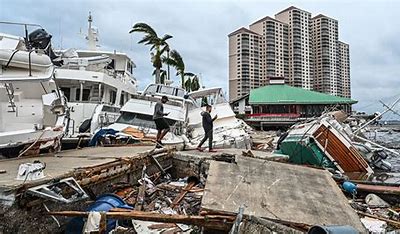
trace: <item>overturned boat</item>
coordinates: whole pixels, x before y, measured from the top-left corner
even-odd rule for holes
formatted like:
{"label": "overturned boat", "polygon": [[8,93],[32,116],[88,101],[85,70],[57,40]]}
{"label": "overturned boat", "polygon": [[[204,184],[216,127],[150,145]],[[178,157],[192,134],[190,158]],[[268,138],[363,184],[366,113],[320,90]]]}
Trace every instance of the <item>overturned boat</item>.
{"label": "overturned boat", "polygon": [[[31,151],[37,152],[43,149],[56,150],[60,149],[60,140],[64,132],[64,126],[67,114],[66,101],[56,84],[54,76],[55,63],[57,63],[56,58],[51,48],[51,35],[47,33],[44,29],[40,28],[28,34],[27,29],[25,38],[17,36],[0,33],[0,153],[4,156],[9,157],[27,154]],[[29,26],[38,26],[25,24],[25,30]]]}
{"label": "overturned boat", "polygon": [[391,165],[385,160],[387,155],[381,152],[385,148],[374,146],[367,142],[361,141],[363,138],[359,136],[352,130],[348,124],[342,122],[346,118],[342,112],[325,113],[320,117],[305,123],[300,123],[293,126],[286,133],[282,135],[278,142],[278,152],[289,155],[289,161],[293,163],[313,165],[319,167],[330,168],[341,173],[362,173],[371,174],[375,171],[390,171]]}

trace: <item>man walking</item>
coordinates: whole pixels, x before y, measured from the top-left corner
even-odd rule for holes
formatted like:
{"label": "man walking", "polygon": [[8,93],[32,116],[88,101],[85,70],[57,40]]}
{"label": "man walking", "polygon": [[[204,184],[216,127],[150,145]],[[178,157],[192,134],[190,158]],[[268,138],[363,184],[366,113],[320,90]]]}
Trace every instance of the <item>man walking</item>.
{"label": "man walking", "polygon": [[161,141],[168,132],[170,129],[169,125],[164,116],[166,116],[170,113],[164,113],[164,108],[163,104],[164,104],[168,101],[168,97],[166,96],[162,96],[161,101],[156,103],[154,110],[153,119],[155,122],[157,130],[157,138],[156,136],[157,146],[155,147],[162,147],[162,143]]}
{"label": "man walking", "polygon": [[203,150],[201,147],[206,140],[208,139],[209,141],[209,152],[215,152],[217,151],[212,148],[213,138],[213,122],[217,119],[217,115],[213,118],[212,119],[210,114],[212,109],[212,106],[208,105],[206,105],[206,111],[201,113],[202,117],[202,124],[205,134],[204,138],[202,140],[196,149],[202,152]]}

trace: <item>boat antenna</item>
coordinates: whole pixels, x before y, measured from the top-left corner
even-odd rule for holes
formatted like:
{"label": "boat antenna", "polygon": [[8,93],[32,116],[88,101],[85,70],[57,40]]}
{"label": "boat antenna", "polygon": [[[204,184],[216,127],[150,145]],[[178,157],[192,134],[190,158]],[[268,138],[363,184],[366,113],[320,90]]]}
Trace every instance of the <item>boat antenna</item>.
{"label": "boat antenna", "polygon": [[93,27],[92,29],[93,16],[92,18],[91,12],[89,12],[88,21],[88,33],[86,37],[86,38],[88,41],[88,49],[91,50],[97,50],[98,45],[97,47],[96,43],[98,40],[97,33]]}

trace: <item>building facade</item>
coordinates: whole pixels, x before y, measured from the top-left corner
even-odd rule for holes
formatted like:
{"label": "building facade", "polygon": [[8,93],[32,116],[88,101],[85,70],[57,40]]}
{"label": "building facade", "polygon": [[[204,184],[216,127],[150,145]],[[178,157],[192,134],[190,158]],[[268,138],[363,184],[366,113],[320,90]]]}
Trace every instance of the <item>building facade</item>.
{"label": "building facade", "polygon": [[261,45],[262,45],[260,53],[261,67],[261,73],[262,81],[259,86],[263,86],[268,84],[270,78],[275,77],[289,77],[288,50],[288,25],[284,23],[267,16],[257,21],[250,25],[250,30],[255,32],[261,35]]}
{"label": "building facade", "polygon": [[313,58],[314,80],[314,90],[332,95],[339,96],[341,87],[338,81],[338,36],[338,21],[321,14],[311,19],[312,37]]}
{"label": "building facade", "polygon": [[[277,77],[284,77],[287,84],[309,90],[313,90],[337,96],[351,98],[350,85],[349,45],[339,41],[338,20],[319,14],[313,18],[311,13],[292,6],[276,14],[274,18],[267,16],[251,24],[248,29],[242,28],[228,35],[229,39],[229,87],[230,101],[248,94],[250,90],[261,86],[268,85],[270,78]],[[244,48],[247,37],[249,42],[249,52]]]}
{"label": "building facade", "polygon": [[311,20],[311,13],[294,7],[290,7],[274,15],[276,19],[287,24],[288,24],[288,48],[289,54],[288,58],[289,66],[289,71],[288,84],[296,87],[300,87],[308,90],[312,89],[312,80],[311,57],[311,30],[310,26]]}
{"label": "building facade", "polygon": [[349,45],[343,42],[339,41],[338,44],[338,64],[337,62],[338,70],[338,80],[339,86],[338,84],[339,90],[338,88],[339,96],[340,96],[348,98],[351,98],[351,94],[350,75],[350,58]]}
{"label": "building facade", "polygon": [[260,55],[262,47],[261,42],[261,35],[245,28],[241,28],[229,34],[229,96],[231,100],[248,94],[250,90],[261,86],[263,81],[261,65],[261,57]]}

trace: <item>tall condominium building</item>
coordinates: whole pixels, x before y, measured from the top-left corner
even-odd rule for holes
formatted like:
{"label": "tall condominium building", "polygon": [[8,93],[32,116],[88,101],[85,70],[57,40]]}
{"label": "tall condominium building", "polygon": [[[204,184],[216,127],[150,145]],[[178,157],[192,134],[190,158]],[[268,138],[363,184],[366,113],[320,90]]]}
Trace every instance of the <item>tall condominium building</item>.
{"label": "tall condominium building", "polygon": [[337,54],[338,61],[337,65],[338,65],[338,84],[339,90],[338,88],[339,96],[340,96],[348,98],[351,98],[350,76],[350,60],[349,45],[343,42],[339,41],[338,42],[338,56]]}
{"label": "tall condominium building", "polygon": [[312,18],[311,24],[312,32],[312,42],[314,69],[314,90],[325,93],[327,93],[338,96],[341,88],[339,84],[337,71],[338,71],[338,40],[338,21],[336,20],[320,14]]}
{"label": "tall condominium building", "polygon": [[312,18],[311,13],[292,6],[276,14],[274,18],[267,16],[251,24],[248,29],[241,28],[228,35],[229,39],[229,89],[230,101],[248,94],[250,89],[266,85],[271,77],[284,77],[287,84],[306,89],[312,89],[317,91],[339,96],[350,97],[349,45],[339,41],[338,26],[338,20],[322,15],[318,15]]}
{"label": "tall condominium building", "polygon": [[257,33],[261,36],[261,45],[262,45],[260,53],[261,67],[262,82],[260,84],[261,86],[268,85],[270,77],[289,77],[288,54],[288,25],[284,23],[267,16],[257,21],[250,25],[250,30]]}
{"label": "tall condominium building", "polygon": [[249,93],[251,89],[259,87],[263,81],[263,77],[261,73],[260,52],[262,47],[261,42],[262,36],[246,28],[241,28],[228,35],[229,37],[229,93],[230,99],[235,99]]}
{"label": "tall condominium building", "polygon": [[280,21],[288,24],[289,57],[289,84],[296,87],[300,87],[308,90],[312,89],[312,83],[311,54],[311,30],[310,26],[311,18],[311,13],[292,6],[276,14],[275,18]]}

